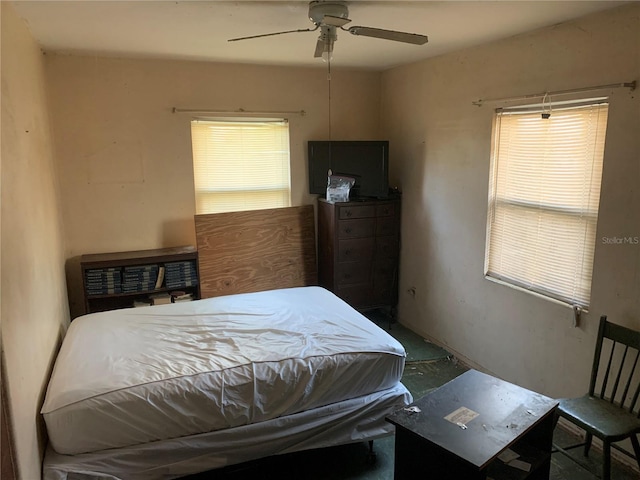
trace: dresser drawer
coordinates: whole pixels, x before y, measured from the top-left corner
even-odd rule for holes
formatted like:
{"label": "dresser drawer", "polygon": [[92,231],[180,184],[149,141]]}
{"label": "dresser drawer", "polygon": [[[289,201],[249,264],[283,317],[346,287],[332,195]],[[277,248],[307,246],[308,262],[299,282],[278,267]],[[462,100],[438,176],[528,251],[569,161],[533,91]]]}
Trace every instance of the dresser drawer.
{"label": "dresser drawer", "polygon": [[369,302],[375,305],[387,305],[396,303],[396,287],[389,282],[379,283],[374,282],[372,296]]}
{"label": "dresser drawer", "polygon": [[334,293],[355,308],[367,306],[367,305],[371,304],[371,296],[372,290],[369,284],[337,287]]}
{"label": "dresser drawer", "polygon": [[397,262],[393,259],[388,259],[381,261],[376,261],[373,268],[374,282],[379,284],[390,283],[396,278],[397,268],[398,267]]}
{"label": "dresser drawer", "polygon": [[340,239],[346,238],[365,237],[369,237],[374,234],[375,226],[375,218],[364,218],[366,219],[343,220],[339,221],[337,227],[337,234]]}
{"label": "dresser drawer", "polygon": [[370,237],[367,238],[339,240],[338,245],[337,258],[338,262],[371,262],[373,257],[374,247],[374,239]]}
{"label": "dresser drawer", "polygon": [[335,275],[338,286],[366,283],[369,282],[371,271],[371,262],[350,262],[338,264]]}
{"label": "dresser drawer", "polygon": [[384,204],[376,205],[376,216],[378,217],[395,216],[396,214],[396,203],[388,203]]}
{"label": "dresser drawer", "polygon": [[376,237],[375,256],[376,259],[393,259],[393,260],[397,259],[399,252],[399,242],[397,237],[393,236]]}
{"label": "dresser drawer", "polygon": [[376,207],[373,205],[363,205],[359,206],[347,206],[339,207],[338,217],[341,221],[343,219],[360,218],[365,218],[374,217],[376,214]]}
{"label": "dresser drawer", "polygon": [[379,304],[394,304],[397,300],[397,261],[393,260],[387,260],[375,263],[373,277],[372,301]]}
{"label": "dresser drawer", "polygon": [[397,219],[394,215],[393,217],[383,217],[377,218],[375,232],[377,236],[397,235]]}

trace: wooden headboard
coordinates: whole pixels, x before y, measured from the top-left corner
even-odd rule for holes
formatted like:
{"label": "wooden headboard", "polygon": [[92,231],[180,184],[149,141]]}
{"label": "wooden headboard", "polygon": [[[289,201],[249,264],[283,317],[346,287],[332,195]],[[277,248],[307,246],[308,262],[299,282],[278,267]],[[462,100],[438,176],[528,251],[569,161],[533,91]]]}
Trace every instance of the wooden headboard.
{"label": "wooden headboard", "polygon": [[253,292],[281,288],[316,285],[317,277],[314,210],[312,205],[292,207],[262,210],[199,215],[195,216],[196,239],[198,251],[201,297],[206,298],[231,294]]}

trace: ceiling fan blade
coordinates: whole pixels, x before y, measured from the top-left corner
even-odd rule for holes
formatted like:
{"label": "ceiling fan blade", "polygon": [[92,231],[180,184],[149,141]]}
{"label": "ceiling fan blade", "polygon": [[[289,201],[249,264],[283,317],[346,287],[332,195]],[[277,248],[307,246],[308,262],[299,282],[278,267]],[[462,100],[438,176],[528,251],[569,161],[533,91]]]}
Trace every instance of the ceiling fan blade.
{"label": "ceiling fan blade", "polygon": [[280,35],[284,34],[302,32],[311,32],[317,30],[319,26],[314,27],[316,28],[301,29],[285,31],[277,32],[274,33],[262,34],[250,36],[234,38],[227,40],[230,42],[244,40],[264,37]]}
{"label": "ceiling fan blade", "polygon": [[316,44],[315,52],[314,53],[314,57],[317,58],[321,57],[323,52],[325,48],[325,42],[321,39],[319,38]]}
{"label": "ceiling fan blade", "polygon": [[338,27],[342,27],[348,23],[352,21],[351,20],[347,18],[339,17],[329,15],[325,15],[323,18],[322,22],[323,24]]}
{"label": "ceiling fan blade", "polygon": [[427,44],[428,37],[424,35],[388,30],[359,26],[354,26],[347,29],[343,29],[354,35],[371,37],[419,45]]}

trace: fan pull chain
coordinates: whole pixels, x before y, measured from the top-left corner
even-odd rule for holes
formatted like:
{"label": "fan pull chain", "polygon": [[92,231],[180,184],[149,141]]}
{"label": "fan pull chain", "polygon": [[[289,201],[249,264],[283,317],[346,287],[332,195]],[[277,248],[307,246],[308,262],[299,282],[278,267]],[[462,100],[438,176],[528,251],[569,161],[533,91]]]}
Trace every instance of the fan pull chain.
{"label": "fan pull chain", "polygon": [[328,111],[329,119],[328,117],[329,141],[333,140],[332,139],[331,124],[331,56],[329,56],[327,60],[327,64],[328,68],[327,72],[328,90]]}

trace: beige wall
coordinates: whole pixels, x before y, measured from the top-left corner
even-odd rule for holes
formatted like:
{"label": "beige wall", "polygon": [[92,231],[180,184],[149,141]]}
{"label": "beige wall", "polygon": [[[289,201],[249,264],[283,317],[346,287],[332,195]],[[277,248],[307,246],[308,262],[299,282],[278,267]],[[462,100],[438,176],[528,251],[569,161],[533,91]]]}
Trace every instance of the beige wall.
{"label": "beige wall", "polygon": [[[26,28],[4,1],[2,5],[2,344],[22,478],[38,478],[42,445],[38,411],[53,357],[68,320],[63,262],[67,259],[72,307],[78,311],[78,256],[84,253],[150,248],[195,243],[189,116],[170,113],[172,107],[279,111],[305,109],[307,116],[291,116],[293,204],[313,202],[307,192],[305,141],[328,138],[327,80],[323,69],[310,69],[49,55],[43,58]],[[388,138],[392,141],[391,181],[403,189],[403,233],[399,320],[499,376],[553,396],[582,393],[586,385],[598,315],[605,313],[618,322],[640,329],[640,247],[597,244],[592,307],[580,328],[572,328],[569,309],[483,279],[483,266],[492,106],[474,107],[472,100],[640,79],[639,8],[635,5],[496,43],[380,73],[334,70],[332,86],[332,131],[334,139]],[[612,92],[598,236],[640,236],[640,144],[640,106],[638,95],[619,90]],[[48,114],[52,116],[55,147],[49,129]],[[415,299],[406,291],[416,286]]]}
{"label": "beige wall", "polygon": [[2,360],[6,369],[9,404],[13,419],[13,432],[16,448],[18,470],[22,479],[38,479],[40,475],[44,436],[39,413],[54,356],[69,318],[64,269],[64,246],[57,185],[53,162],[53,151],[47,102],[43,56],[25,26],[6,2],[2,2],[1,11],[2,72],[1,151],[2,170],[1,185],[1,282]]}
{"label": "beige wall", "polygon": [[[487,280],[483,276],[492,114],[494,105],[474,106],[471,102],[480,98],[498,98],[635,80],[640,79],[640,5],[636,4],[481,47],[462,51],[387,71],[382,78],[382,130],[394,147],[390,178],[404,189],[399,318],[402,323],[428,336],[499,377],[555,397],[582,394],[587,387],[599,315],[606,314],[614,321],[640,330],[640,245],[606,245],[601,237],[640,236],[640,96],[625,89],[605,92],[611,96],[593,280],[591,309],[578,329],[572,327],[571,309]],[[415,299],[406,291],[415,286]]]}
{"label": "beige wall", "polygon": [[[193,216],[195,212],[189,114],[173,114],[172,108],[267,111],[306,111],[306,116],[290,115],[292,205],[313,204],[315,197],[308,194],[306,142],[313,139],[327,139],[329,132],[328,84],[325,69],[273,67],[153,60],[132,60],[92,57],[47,55],[47,66],[57,150],[57,165],[63,191],[63,206],[67,247],[69,287],[72,299],[72,314],[77,316],[81,302],[78,267],[78,256],[89,253],[157,248],[195,243]],[[332,74],[331,101],[332,139],[378,138],[380,73],[334,70]]]}

